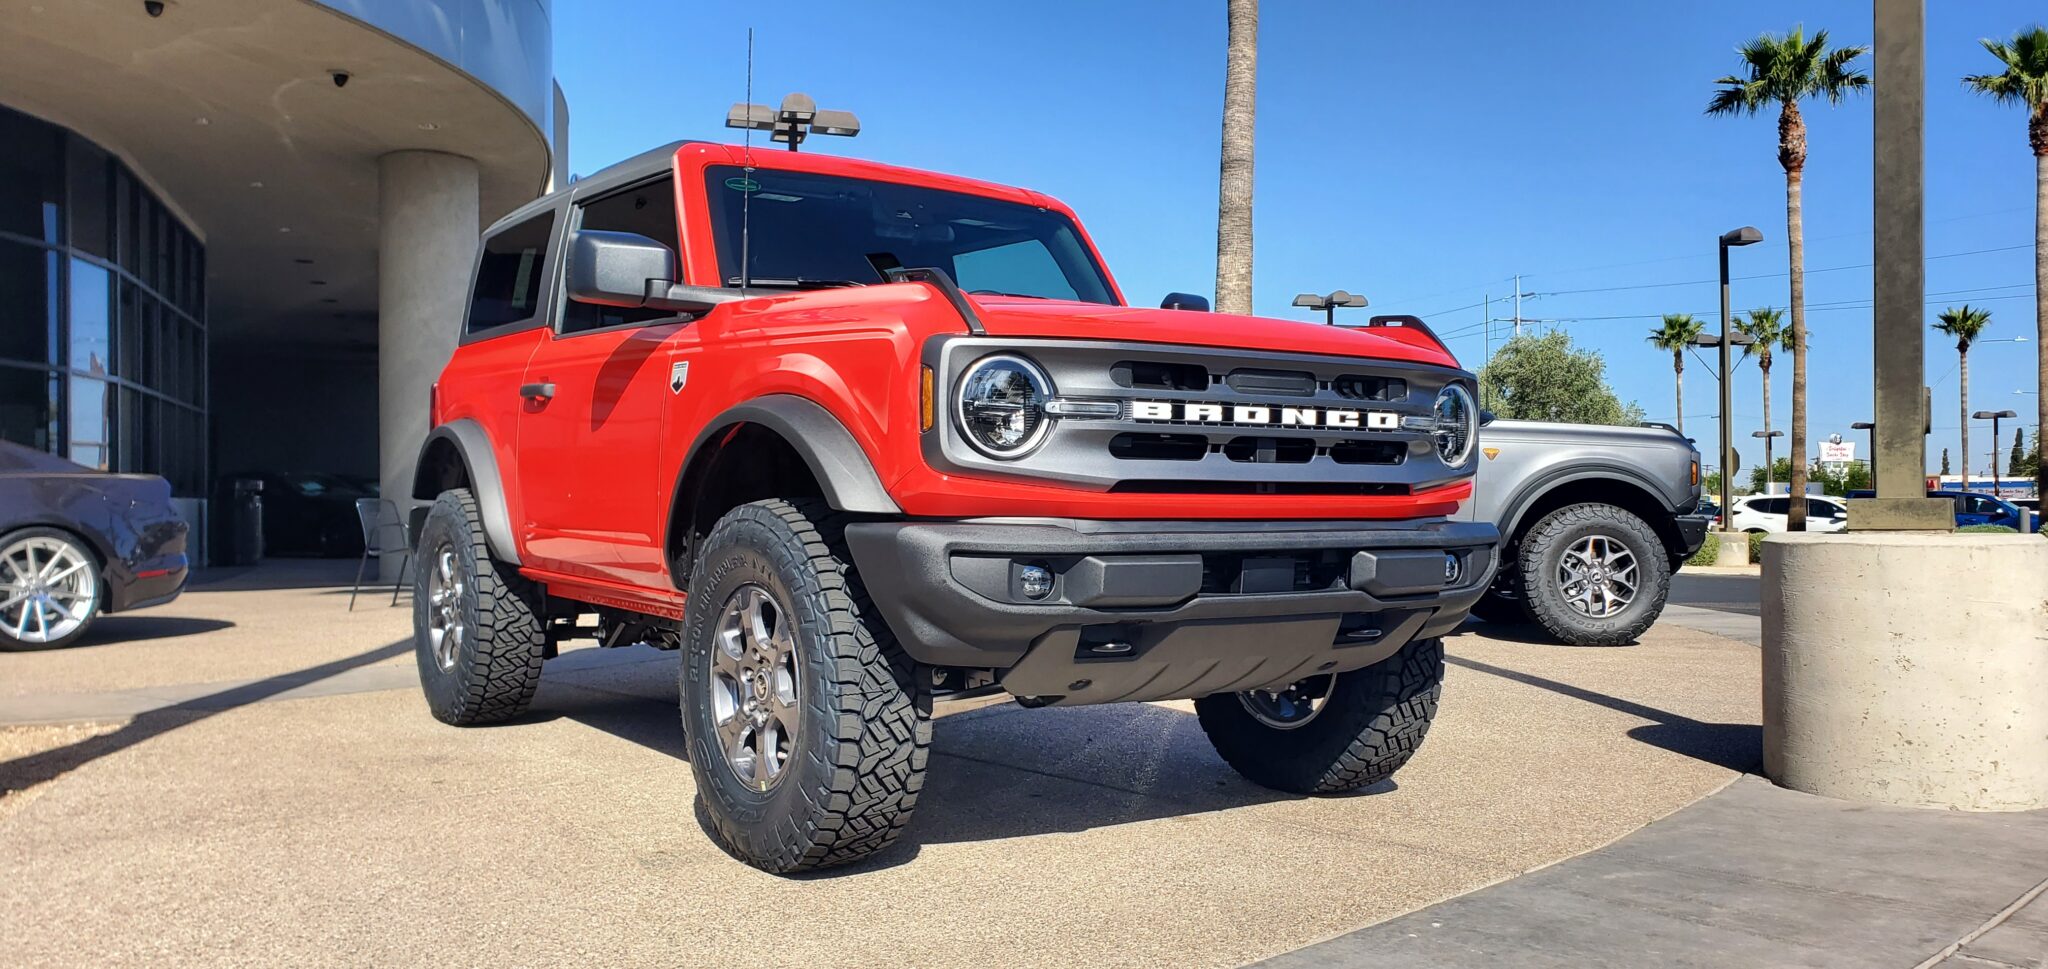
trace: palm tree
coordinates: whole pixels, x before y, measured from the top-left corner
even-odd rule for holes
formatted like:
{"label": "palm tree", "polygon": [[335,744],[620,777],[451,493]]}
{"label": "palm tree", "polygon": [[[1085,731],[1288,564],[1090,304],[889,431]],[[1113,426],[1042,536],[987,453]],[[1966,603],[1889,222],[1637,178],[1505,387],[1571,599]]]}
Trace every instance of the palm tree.
{"label": "palm tree", "polygon": [[[1778,109],[1778,159],[1785,172],[1789,258],[1791,335],[1793,359],[1793,410],[1790,437],[1792,494],[1803,493],[1807,483],[1806,442],[1807,349],[1803,284],[1803,227],[1802,184],[1807,152],[1806,128],[1797,103],[1818,96],[1833,104],[1869,85],[1869,77],[1850,64],[1868,50],[1863,46],[1829,49],[1826,31],[1816,31],[1809,40],[1800,27],[1785,36],[1763,34],[1738,49],[1747,76],[1729,75],[1714,82],[1724,87],[1712,97],[1706,113],[1754,115],[1775,104]],[[1794,532],[1805,530],[1805,503],[1793,502],[1786,527]]]}
{"label": "palm tree", "polygon": [[[2037,398],[2038,418],[2043,427],[2048,427],[2048,29],[2038,26],[2017,34],[2009,41],[1982,40],[1983,47],[2005,66],[2000,74],[1965,76],[1966,86],[2000,101],[2020,105],[2028,111],[2028,139],[2036,161],[2036,243],[2035,250],[2037,347],[2044,347],[2037,355],[2037,389],[2044,392]],[[2048,496],[2048,463],[2036,469],[2037,493]]]}
{"label": "palm tree", "polygon": [[1252,216],[1258,13],[1258,0],[1227,0],[1228,33],[1221,144],[1216,280],[1216,310],[1224,313],[1251,314],[1253,251]]}
{"label": "palm tree", "polygon": [[1675,377],[1678,432],[1683,436],[1683,366],[1684,354],[1703,330],[1703,323],[1688,314],[1664,314],[1660,328],[1651,330],[1648,340],[1657,349],[1671,351]]}
{"label": "palm tree", "polygon": [[1959,355],[1961,412],[1961,451],[1960,466],[1961,488],[1966,491],[1969,486],[1969,413],[1968,399],[1969,383],[1968,354],[1970,347],[1990,321],[1990,311],[1973,308],[1966,304],[1959,308],[1951,307],[1939,314],[1933,327],[1943,334],[1954,337]]}
{"label": "palm tree", "polygon": [[1770,456],[1772,440],[1768,435],[1771,428],[1771,373],[1774,349],[1792,350],[1794,345],[1790,331],[1784,325],[1784,312],[1774,308],[1762,307],[1749,312],[1746,318],[1737,318],[1734,322],[1735,329],[1750,338],[1751,342],[1743,346],[1742,354],[1756,358],[1762,379],[1763,428],[1768,434],[1765,438],[1766,468],[1771,467]]}

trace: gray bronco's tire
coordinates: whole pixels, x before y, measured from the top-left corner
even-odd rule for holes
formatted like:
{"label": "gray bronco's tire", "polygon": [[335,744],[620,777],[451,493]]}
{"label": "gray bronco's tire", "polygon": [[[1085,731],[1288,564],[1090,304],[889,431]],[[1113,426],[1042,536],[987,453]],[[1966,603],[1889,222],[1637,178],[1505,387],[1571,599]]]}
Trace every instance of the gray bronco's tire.
{"label": "gray bronco's tire", "polygon": [[[722,516],[701,545],[688,588],[680,687],[683,724],[703,812],[716,838],[733,856],[767,872],[786,873],[856,862],[891,846],[909,821],[924,782],[931,735],[929,693],[872,603],[842,542],[845,517],[815,499],[777,500],[745,504]],[[791,674],[747,709],[774,709],[778,717],[767,754],[760,753],[762,726],[734,725],[742,690],[728,691],[733,660],[713,652],[730,648],[731,656],[779,654],[774,675]],[[756,603],[752,617],[773,616],[767,634],[728,631],[747,601]],[[764,639],[779,645],[753,653]],[[766,763],[775,775],[747,765]]]}
{"label": "gray bronco's tire", "polygon": [[524,713],[539,683],[545,638],[539,588],[511,567],[492,560],[475,498],[467,488],[443,492],[431,508],[417,538],[414,565],[414,599],[415,653],[423,690],[433,716],[446,723],[463,726],[503,722]]}
{"label": "gray bronco's tire", "polygon": [[1255,718],[1241,694],[1215,694],[1195,700],[1199,722],[1218,753],[1241,775],[1262,786],[1297,794],[1335,794],[1367,786],[1389,778],[1412,757],[1425,737],[1439,698],[1444,667],[1441,639],[1413,640],[1379,663],[1337,675],[1321,708],[1301,725],[1282,729]]}
{"label": "gray bronco's tire", "polygon": [[[1580,646],[1610,646],[1631,644],[1657,619],[1670,590],[1670,569],[1664,544],[1645,521],[1625,509],[1604,503],[1569,504],[1551,513],[1538,522],[1522,540],[1517,564],[1519,581],[1531,617],[1563,643]],[[1596,616],[1574,607],[1558,574],[1565,555],[1589,540],[1624,547],[1634,564],[1635,592],[1625,606],[1610,615]]]}

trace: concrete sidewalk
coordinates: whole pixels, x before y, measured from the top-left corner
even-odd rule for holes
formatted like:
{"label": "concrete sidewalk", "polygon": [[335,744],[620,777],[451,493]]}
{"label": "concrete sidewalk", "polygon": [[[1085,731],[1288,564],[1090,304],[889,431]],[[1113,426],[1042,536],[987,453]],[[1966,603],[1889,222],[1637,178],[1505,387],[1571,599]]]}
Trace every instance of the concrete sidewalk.
{"label": "concrete sidewalk", "polygon": [[1903,969],[2041,969],[2048,959],[2048,819],[2048,812],[1977,814],[1862,805],[1789,792],[1748,775],[1716,794],[1603,848],[1510,881],[1260,963],[1267,967],[1574,967],[1899,967]]}

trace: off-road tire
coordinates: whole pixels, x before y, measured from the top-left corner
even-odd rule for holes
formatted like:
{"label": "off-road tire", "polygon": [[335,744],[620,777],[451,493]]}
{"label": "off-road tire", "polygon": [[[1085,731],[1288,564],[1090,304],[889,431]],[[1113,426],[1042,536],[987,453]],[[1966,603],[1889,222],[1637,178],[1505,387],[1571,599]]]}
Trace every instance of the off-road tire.
{"label": "off-road tire", "polygon": [[1261,786],[1296,794],[1336,794],[1368,786],[1389,778],[1410,759],[1424,739],[1438,703],[1444,667],[1441,639],[1413,640],[1378,664],[1336,675],[1336,684],[1315,717],[1293,729],[1279,729],[1256,720],[1236,694],[1215,694],[1195,700],[1199,723],[1220,756],[1241,775]]}
{"label": "off-road tire", "polygon": [[[869,857],[893,844],[909,821],[924,781],[931,735],[929,693],[871,601],[843,544],[844,515],[814,499],[774,500],[744,504],[721,517],[701,545],[689,584],[680,689],[689,756],[703,811],[716,838],[732,855],[766,872],[785,873],[842,865]],[[764,793],[737,777],[717,739],[710,689],[710,652],[720,615],[733,592],[748,583],[762,588],[793,621],[798,669],[799,725],[783,772]]]}
{"label": "off-road tire", "polygon": [[[474,495],[466,488],[443,492],[433,504],[417,537],[413,597],[416,659],[424,694],[433,716],[446,723],[461,726],[500,723],[524,713],[539,684],[545,641],[541,589],[510,566],[492,559]],[[462,578],[464,591],[458,607],[470,633],[460,646],[452,669],[444,670],[434,655],[429,636],[430,580],[438,566],[438,552],[444,545],[453,552],[453,567]]]}
{"label": "off-road tire", "polygon": [[[1560,507],[1536,523],[1521,540],[1518,559],[1519,583],[1531,617],[1559,641],[1574,646],[1616,646],[1634,643],[1660,614],[1670,590],[1671,572],[1664,544],[1651,527],[1639,517],[1620,507],[1597,502]],[[1555,577],[1561,556],[1573,543],[1593,534],[1622,542],[1635,557],[1641,579],[1635,598],[1617,616],[1592,618],[1570,607]]]}

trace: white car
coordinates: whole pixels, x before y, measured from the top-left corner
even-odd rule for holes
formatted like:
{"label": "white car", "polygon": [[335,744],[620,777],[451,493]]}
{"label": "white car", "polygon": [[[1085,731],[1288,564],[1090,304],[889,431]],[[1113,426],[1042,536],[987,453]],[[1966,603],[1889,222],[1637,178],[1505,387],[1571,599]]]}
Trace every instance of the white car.
{"label": "white car", "polygon": [[[1791,497],[1784,495],[1753,495],[1733,500],[1731,526],[1734,531],[1778,533],[1786,531]],[[1807,530],[1811,532],[1841,532],[1846,530],[1847,507],[1838,499],[1824,496],[1807,496]]]}

